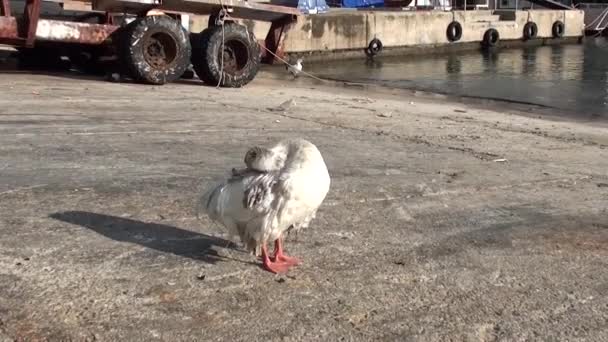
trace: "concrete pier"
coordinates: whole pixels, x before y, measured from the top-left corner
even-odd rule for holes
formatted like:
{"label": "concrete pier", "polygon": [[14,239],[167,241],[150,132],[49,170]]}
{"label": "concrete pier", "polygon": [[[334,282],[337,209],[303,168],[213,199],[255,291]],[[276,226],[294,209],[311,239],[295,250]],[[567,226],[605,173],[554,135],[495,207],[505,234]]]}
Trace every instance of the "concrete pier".
{"label": "concrete pier", "polygon": [[[579,10],[512,10],[434,11],[355,10],[343,9],[334,9],[328,13],[298,17],[297,21],[287,28],[283,42],[282,51],[287,55],[305,56],[308,61],[316,59],[334,59],[364,56],[364,52],[372,39],[377,38],[383,43],[383,54],[397,54],[442,49],[478,49],[487,29],[493,28],[498,31],[500,38],[500,45],[511,45],[524,43],[524,25],[530,21],[536,23],[538,30],[537,38],[525,43],[540,44],[577,41],[584,36],[584,12]],[[241,22],[253,30],[259,40],[264,40],[270,27],[270,23],[245,20]],[[453,21],[458,21],[462,27],[462,36],[457,42],[450,42],[447,37],[447,27]],[[563,22],[565,31],[562,39],[553,39],[552,26],[557,21]],[[207,18],[193,18],[191,29],[198,32],[207,26]]]}
{"label": "concrete pier", "polygon": [[[538,28],[538,39],[552,39],[552,24],[559,20],[565,24],[564,38],[576,38],[584,36],[584,16],[582,11],[574,10],[529,10],[527,11],[475,11],[433,12],[341,11],[320,15],[304,17],[295,24],[287,33],[284,43],[285,52],[291,54],[313,53],[317,52],[353,55],[352,51],[361,55],[373,38],[378,38],[382,43],[385,50],[397,49],[406,47],[429,48],[470,43],[480,43],[487,29],[494,28],[499,32],[501,41],[523,41],[523,26],[530,21],[535,22]],[[462,38],[456,42],[449,42],[446,35],[448,25],[455,20],[462,25]]]}

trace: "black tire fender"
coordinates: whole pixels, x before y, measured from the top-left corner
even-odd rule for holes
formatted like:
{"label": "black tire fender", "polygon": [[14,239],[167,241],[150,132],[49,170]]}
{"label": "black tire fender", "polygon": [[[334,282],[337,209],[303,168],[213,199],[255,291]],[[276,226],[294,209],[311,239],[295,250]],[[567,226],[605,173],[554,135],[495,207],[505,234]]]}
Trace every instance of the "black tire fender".
{"label": "black tire fender", "polygon": [[380,53],[383,49],[383,45],[380,39],[376,38],[373,38],[368,45],[367,49],[365,51],[367,55],[371,57],[375,56]]}
{"label": "black tire fender", "polygon": [[499,32],[495,29],[491,28],[485,31],[483,38],[482,43],[484,47],[489,48],[497,46],[499,42],[500,38]]}
{"label": "black tire fender", "polygon": [[552,26],[552,34],[554,38],[561,38],[564,36],[565,32],[565,26],[563,22],[558,20],[559,21],[555,21]]}
{"label": "black tire fender", "polygon": [[[191,46],[188,34],[182,27],[181,23],[166,15],[153,15],[139,18],[130,23],[126,26],[119,43],[121,59],[125,66],[128,74],[136,80],[146,83],[159,85],[175,81],[180,78],[190,64],[191,52]],[[167,64],[160,63],[155,65],[151,56],[151,51],[158,55],[159,48]]]}
{"label": "black tire fender", "polygon": [[524,40],[530,40],[536,38],[538,33],[538,28],[535,22],[528,22],[524,25],[523,32],[523,36]]}
{"label": "black tire fender", "polygon": [[463,31],[462,26],[458,21],[452,21],[447,27],[446,34],[448,41],[453,42],[455,42],[461,39]]}
{"label": "black tire fender", "polygon": [[[199,78],[207,84],[215,86],[219,84],[223,87],[241,87],[252,81],[257,74],[260,67],[260,48],[254,35],[245,26],[234,23],[225,22],[224,25],[209,27],[193,37],[193,48],[192,65]],[[222,65],[221,57],[226,56],[233,63],[230,65]],[[222,40],[224,49],[222,54]]]}

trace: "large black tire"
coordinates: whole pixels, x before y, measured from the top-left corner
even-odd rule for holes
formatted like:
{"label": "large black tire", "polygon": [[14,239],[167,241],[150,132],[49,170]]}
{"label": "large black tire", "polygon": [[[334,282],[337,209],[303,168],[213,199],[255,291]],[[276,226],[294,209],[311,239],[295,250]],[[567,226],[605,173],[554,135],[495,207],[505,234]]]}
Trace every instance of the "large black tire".
{"label": "large black tire", "polygon": [[373,57],[377,55],[382,52],[383,48],[383,45],[380,39],[376,38],[373,38],[368,45],[367,50],[366,48],[365,52],[368,57]]}
{"label": "large black tire", "polygon": [[126,26],[119,43],[121,59],[128,75],[141,82],[159,85],[172,82],[180,78],[190,64],[191,52],[192,50],[188,35],[179,22],[166,15],[154,15],[136,19]]}
{"label": "large black tire", "polygon": [[485,32],[483,37],[482,44],[484,48],[491,48],[496,47],[499,43],[500,37],[499,33],[496,29],[490,28]]}
{"label": "large black tire", "polygon": [[[225,23],[222,34],[222,26],[215,26],[206,29],[194,39],[192,64],[197,75],[205,83],[211,85],[219,85],[225,87],[242,87],[254,79],[260,67],[260,48],[253,33],[244,26],[233,23]],[[222,50],[222,40],[224,49]]]}
{"label": "large black tire", "polygon": [[538,29],[537,25],[533,22],[527,22],[524,27],[523,30],[523,36],[524,40],[530,40],[536,38],[538,33]]}
{"label": "large black tire", "polygon": [[552,34],[554,38],[561,38],[564,36],[565,30],[565,26],[563,22],[558,20],[559,21],[554,22],[552,26]]}
{"label": "large black tire", "polygon": [[461,24],[457,21],[452,21],[448,26],[446,31],[446,35],[449,42],[454,42],[460,40],[462,36],[463,30]]}

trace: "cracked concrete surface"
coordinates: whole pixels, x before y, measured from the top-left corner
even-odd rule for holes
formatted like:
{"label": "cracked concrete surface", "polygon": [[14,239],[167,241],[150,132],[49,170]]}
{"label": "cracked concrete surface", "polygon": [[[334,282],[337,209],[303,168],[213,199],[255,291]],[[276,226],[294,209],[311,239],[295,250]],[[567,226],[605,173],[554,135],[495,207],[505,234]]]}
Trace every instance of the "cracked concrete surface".
{"label": "cracked concrete surface", "polygon": [[[602,341],[608,339],[607,255],[608,141],[604,123],[578,122],[536,113],[520,113],[525,108],[455,102],[440,97],[393,90],[330,86],[301,80],[287,82],[263,75],[245,89],[217,89],[187,82],[157,87],[53,76],[0,74],[0,107],[0,340],[39,341],[234,341],[269,340],[292,341],[378,340],[419,341],[569,340]],[[256,260],[226,239],[220,226],[195,218],[194,204],[202,186],[240,164],[246,148],[253,144],[268,144],[290,136],[305,137],[319,146],[332,175],[332,187],[312,226],[287,242],[287,250],[305,262],[286,276],[275,276],[261,270]],[[276,109],[286,101],[292,101],[286,108]]]}

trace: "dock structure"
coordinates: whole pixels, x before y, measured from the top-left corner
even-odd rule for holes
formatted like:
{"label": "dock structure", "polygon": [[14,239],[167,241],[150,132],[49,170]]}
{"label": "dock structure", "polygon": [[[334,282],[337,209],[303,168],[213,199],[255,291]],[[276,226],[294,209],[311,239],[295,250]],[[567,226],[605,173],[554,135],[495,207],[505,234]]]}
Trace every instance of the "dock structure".
{"label": "dock structure", "polygon": [[[285,42],[285,52],[290,53],[298,53],[332,51],[353,55],[352,51],[362,51],[369,48],[370,42],[375,39],[381,41],[385,54],[400,54],[406,52],[417,52],[440,48],[447,49],[490,47],[502,44],[559,42],[567,38],[581,38],[584,33],[584,17],[582,12],[577,10],[521,10],[517,11],[505,10],[478,10],[468,11],[387,12],[372,11],[368,12],[333,13],[312,17],[303,17],[287,35]],[[458,32],[449,31],[456,25]],[[562,31],[556,33],[558,25]],[[495,37],[488,37],[493,33]],[[531,27],[531,31],[525,31]]]}
{"label": "dock structure", "polygon": [[[306,56],[307,61],[364,57],[371,54],[386,55],[393,55],[434,52],[458,49],[472,49],[497,46],[512,46],[528,44],[555,44],[580,41],[585,32],[584,11],[576,9],[532,9],[516,10],[512,9],[482,10],[419,11],[375,9],[354,10],[350,9],[333,9],[326,13],[314,15],[299,16],[284,29],[284,37],[279,52],[288,57]],[[243,22],[255,31],[256,36],[263,38],[271,26],[266,23],[248,20]],[[191,25],[196,28],[207,21],[194,16]],[[381,43],[381,51],[373,51],[373,43]],[[494,37],[488,37],[490,33],[495,33]]]}
{"label": "dock structure", "polygon": [[[395,54],[433,50],[484,48],[489,49],[507,45],[560,43],[581,40],[586,30],[584,11],[554,0],[503,0],[499,3],[495,0],[413,0],[404,8],[328,8],[324,0],[282,0],[260,1],[220,0],[95,0],[91,2],[22,0],[22,9],[12,10],[11,3],[20,1],[1,0],[0,7],[0,42],[31,50],[37,46],[57,48],[71,43],[69,60],[79,61],[86,54],[80,64],[96,63],[101,53],[113,52],[127,67],[130,76],[145,83],[162,84],[174,81],[192,64],[197,75],[207,83],[233,87],[242,87],[254,78],[261,62],[273,63],[303,56],[309,61]],[[60,10],[55,15],[45,12],[43,4],[61,2]],[[417,5],[419,1],[439,1],[439,7]],[[145,34],[152,27],[160,33],[153,36]],[[229,36],[224,35],[224,23],[229,24]],[[539,9],[539,5],[550,8]]]}

